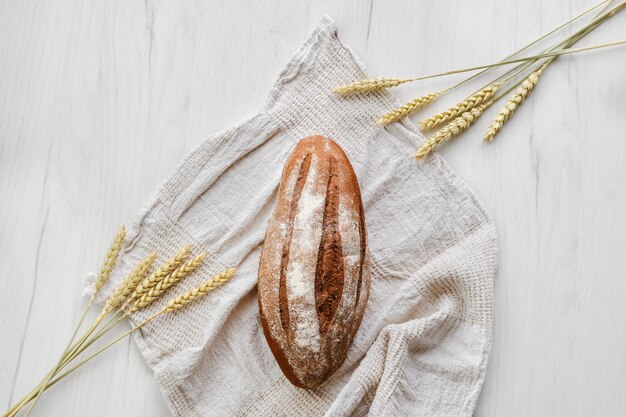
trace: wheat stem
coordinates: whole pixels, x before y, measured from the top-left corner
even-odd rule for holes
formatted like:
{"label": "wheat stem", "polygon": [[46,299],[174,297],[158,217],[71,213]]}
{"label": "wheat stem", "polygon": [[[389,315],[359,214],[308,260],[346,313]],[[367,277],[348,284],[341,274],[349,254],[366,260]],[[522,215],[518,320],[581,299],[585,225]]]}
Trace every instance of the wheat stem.
{"label": "wheat stem", "polygon": [[95,281],[94,290],[88,302],[88,304],[82,317],[75,329],[70,340],[63,352],[61,357],[57,362],[53,369],[44,377],[43,383],[36,395],[33,402],[27,411],[25,416],[29,416],[42,394],[45,386],[57,371],[61,362],[71,347],[73,341],[88,312],[95,297],[108,280],[117,260],[126,235],[126,231],[123,225],[116,235],[108,251],[99,273]]}
{"label": "wheat stem", "polygon": [[59,369],[60,363],[68,352],[71,347],[73,342],[89,311],[92,303],[90,299],[78,323],[74,329],[68,342],[61,356],[58,360],[55,366],[45,378],[43,383],[30,407],[27,411],[26,416],[30,415],[33,408],[38,401],[44,391],[44,387],[56,373]]}
{"label": "wheat stem", "polygon": [[[86,309],[64,353],[64,357],[68,352],[68,351],[72,346],[72,342],[75,337],[91,306],[95,297],[107,281],[116,263],[126,235],[126,231],[124,226],[122,226],[116,235],[108,251],[95,282],[94,290],[90,298]],[[87,333],[87,335],[91,333],[99,321],[95,322]],[[81,343],[87,337],[83,337],[77,344]]]}
{"label": "wheat stem", "polygon": [[[340,86],[334,89],[335,92],[342,95],[346,95],[357,92],[369,91],[373,91],[384,88],[394,87],[407,82],[418,80],[414,78],[405,79],[397,78],[378,78],[376,79],[362,80]],[[512,54],[507,56],[500,62],[505,61],[527,50],[536,44],[583,17],[604,4],[613,2],[615,0],[605,0],[597,4],[582,12],[568,21],[564,23],[526,45]],[[447,90],[454,89],[487,72],[492,66],[490,65],[485,67],[482,71],[456,84]]]}
{"label": "wheat stem", "polygon": [[[626,1],[623,1],[608,12],[593,20],[594,21],[557,46],[563,45],[567,48],[575,43],[597,28],[602,23],[626,7]],[[447,111],[423,121],[419,128],[426,129],[437,125],[438,119],[449,119],[451,113],[452,115],[461,108],[466,107],[467,102],[463,102]],[[446,139],[445,131],[439,132],[422,146],[416,157],[420,159],[433,150],[441,142]],[[562,49],[559,51],[553,51],[542,55],[547,56],[551,56],[545,64],[548,65],[563,51],[585,50],[596,49],[601,46],[596,45],[591,47],[568,49]],[[504,95],[526,81],[522,80],[502,94],[491,98],[494,102],[500,99]],[[611,42],[603,45],[608,46],[626,43],[626,39],[621,41]],[[448,133],[455,130],[454,123],[449,126]],[[514,110],[511,105],[508,105],[508,111],[512,114]],[[527,96],[532,89],[531,87],[526,94]],[[463,130],[468,127],[472,123],[469,123]],[[492,135],[485,135],[492,139]],[[537,75],[535,84],[539,79]],[[498,127],[493,134],[497,133]],[[468,109],[466,111],[471,109],[471,104]],[[503,123],[507,120],[503,120],[502,125]],[[528,66],[533,64],[531,62]]]}
{"label": "wheat stem", "polygon": [[[61,358],[54,367],[34,389],[8,411],[6,416],[12,417],[31,401],[27,414],[28,416],[44,391],[61,378],[50,382],[50,380],[91,345],[111,330],[124,318],[128,315],[129,311],[118,317],[128,303],[120,306],[132,291],[131,300],[137,296],[142,302],[138,308],[143,308],[147,306],[146,297],[149,296],[151,302],[155,300],[172,286],[199,267],[207,255],[203,253],[183,264],[188,256],[191,246],[186,246],[146,279],[144,277],[156,256],[153,252],[146,258],[138,263],[113,292],[107,301],[102,312],[87,331],[76,343],[72,343],[93,301],[93,297],[89,300],[87,308]],[[124,229],[122,228],[108,253],[99,277],[108,277],[112,270],[123,241]],[[100,325],[106,315],[117,308],[117,310],[94,336],[93,333]],[[98,352],[63,374],[62,377],[66,376],[104,349]],[[148,318],[141,326],[165,311],[165,308],[158,313]],[[102,285],[96,285],[98,291],[106,280],[99,280]],[[110,347],[115,341],[108,345]]]}
{"label": "wheat stem", "polygon": [[[91,341],[98,338],[107,332],[124,318],[128,315],[125,313],[120,316],[119,317],[119,313],[124,312],[119,308],[101,327],[101,328],[90,340],[78,350],[75,356],[77,356],[89,346],[93,343]],[[111,326],[110,323],[117,318],[117,319]]]}
{"label": "wheat stem", "polygon": [[96,283],[95,289],[88,302],[87,306],[79,323],[76,327],[62,355],[57,362],[55,366],[44,378],[35,389],[38,389],[37,394],[25,415],[29,415],[42,394],[45,386],[55,374],[93,342],[89,343],[84,347],[84,343],[98,326],[106,315],[109,312],[121,303],[120,298],[125,297],[137,286],[137,280],[141,279],[155,258],[156,254],[151,254],[136,266],[133,270],[116,289],[107,301],[100,315],[85,334],[74,344],[72,344],[93,302],[94,296],[102,287],[108,279],[118,257],[125,234],[125,230],[123,226],[116,236],[107,254]]}
{"label": "wheat stem", "polygon": [[[517,90],[513,97],[508,101],[504,107],[494,119],[484,134],[484,139],[489,142],[493,141],[496,135],[534,88],[539,80],[539,77],[546,67],[552,63],[558,56],[553,56],[544,63],[535,68],[532,73],[496,97],[495,96],[494,102],[507,95],[515,89]],[[611,17],[626,6],[626,2],[622,3],[608,13],[603,15],[603,12],[610,7],[614,0],[611,0],[607,5],[593,21],[585,27],[581,29],[557,46],[563,46],[567,48],[573,45],[586,36],[598,27],[607,19]],[[504,83],[517,76],[525,69],[532,65],[533,61],[523,65],[523,68],[505,80]]]}
{"label": "wheat stem", "polygon": [[[578,20],[604,4],[606,4],[596,17],[602,14],[615,0],[605,0],[597,4],[582,12],[573,18],[557,27],[526,45],[512,54],[505,57],[503,60],[507,60],[523,52],[562,29]],[[482,75],[491,69],[491,66],[463,80],[446,90],[448,91],[452,90]],[[547,50],[543,52],[549,52]]]}
{"label": "wheat stem", "polygon": [[[493,81],[477,90],[474,94],[478,93],[482,91],[495,83],[498,84],[506,84],[536,62],[542,59],[548,58],[547,60],[548,64],[555,60],[559,56],[564,54],[596,49],[604,47],[620,45],[626,43],[626,40],[622,40],[593,46],[578,48],[568,49],[573,45],[598,27],[607,20],[626,7],[626,1],[623,1],[614,8],[604,14],[604,10],[588,24],[571,35],[563,41],[539,54],[534,56],[534,58],[512,69],[498,77]],[[520,85],[522,81],[520,81],[504,93],[494,98],[494,102]],[[608,8],[612,4],[613,0],[607,3]],[[604,3],[600,3],[597,7]]]}
{"label": "wheat stem", "polygon": [[[133,327],[129,330],[111,342],[99,349],[94,353],[88,357],[84,359],[74,366],[69,369],[65,372],[43,386],[44,390],[48,389],[73,372],[89,361],[127,336],[134,331],[142,327],[150,321],[159,315],[164,312],[162,310],[156,314],[143,321],[142,323]],[[35,393],[27,396],[23,403],[22,407],[27,404],[34,399]],[[8,417],[12,417],[16,414],[6,416]]]}
{"label": "wheat stem", "polygon": [[[14,417],[27,403],[35,398],[39,398],[45,389],[46,385],[55,374],[64,367],[62,360],[66,357],[67,353],[55,366],[35,387],[34,389],[8,411],[3,417]],[[86,334],[82,336],[80,340],[73,345],[68,349],[72,353],[76,351],[76,348],[80,346],[97,325],[95,322]],[[32,410],[32,405],[28,410]],[[26,401],[27,396],[29,399]]]}
{"label": "wheat stem", "polygon": [[[85,340],[80,346],[64,359],[59,368],[59,370],[63,369],[66,365],[72,361],[99,339],[111,330],[122,320],[127,317],[126,313],[118,317],[116,313],[105,323],[99,331],[90,338]],[[110,323],[117,318],[111,325]]]}
{"label": "wheat stem", "polygon": [[59,369],[60,363],[64,358],[70,348],[71,348],[73,340],[74,340],[87,315],[93,301],[90,299],[78,323],[74,329],[68,343],[63,352],[61,356],[54,367],[42,380],[35,388],[34,390],[38,390],[33,402],[26,415],[30,414],[32,409],[44,391],[44,387],[56,373]]}

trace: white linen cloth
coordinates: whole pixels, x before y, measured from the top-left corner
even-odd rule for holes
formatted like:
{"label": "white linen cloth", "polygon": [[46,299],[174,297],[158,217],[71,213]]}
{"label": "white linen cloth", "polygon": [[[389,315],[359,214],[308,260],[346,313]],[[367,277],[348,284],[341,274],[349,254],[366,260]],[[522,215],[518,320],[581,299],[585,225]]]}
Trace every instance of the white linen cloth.
{"label": "white linen cloth", "polygon": [[[335,86],[366,77],[363,66],[351,50],[338,40],[334,22],[325,16],[282,73],[262,111],[238,125],[210,137],[186,157],[143,210],[129,233],[129,240],[103,297],[135,263],[154,249],[162,262],[187,243],[209,255],[200,271],[184,281],[148,311],[131,317],[135,323],[162,306],[167,299],[191,288],[229,266],[239,267],[234,280],[180,311],[160,316],[135,335],[137,344],[160,385],[169,408],[174,416],[471,416],[483,382],[491,344],[493,278],[497,262],[495,226],[473,193],[457,178],[437,153],[418,163],[413,156],[423,138],[409,121],[382,127],[376,124],[377,117],[400,104],[387,92],[340,97],[331,92]],[[313,391],[296,388],[286,380],[275,361],[263,335],[257,305],[257,269],[264,236],[273,207],[284,161],[298,140],[317,133],[333,139],[345,150],[353,165],[361,186],[372,261],[371,295],[361,325],[343,365],[329,380]]]}

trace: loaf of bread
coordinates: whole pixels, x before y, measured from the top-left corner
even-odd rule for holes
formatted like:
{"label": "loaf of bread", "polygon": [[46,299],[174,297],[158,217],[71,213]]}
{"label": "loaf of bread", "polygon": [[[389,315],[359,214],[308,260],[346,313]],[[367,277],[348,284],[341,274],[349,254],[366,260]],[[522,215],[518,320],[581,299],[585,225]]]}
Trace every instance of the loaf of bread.
{"label": "loaf of bread", "polygon": [[355,173],[345,153],[334,141],[320,136],[304,138],[297,144],[284,166],[274,213],[266,232],[258,273],[258,296],[260,317],[267,342],[284,375],[295,385],[302,388],[314,388],[330,377],[342,364],[361,321],[368,298],[371,275],[364,214],[360,191]]}

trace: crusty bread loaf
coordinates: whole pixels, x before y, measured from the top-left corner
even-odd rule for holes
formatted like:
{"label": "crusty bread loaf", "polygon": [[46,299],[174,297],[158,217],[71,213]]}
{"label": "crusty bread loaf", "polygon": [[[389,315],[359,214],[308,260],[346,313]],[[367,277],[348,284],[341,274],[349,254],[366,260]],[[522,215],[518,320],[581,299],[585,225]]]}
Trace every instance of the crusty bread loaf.
{"label": "crusty bread loaf", "polygon": [[299,142],[285,164],[278,192],[276,207],[266,233],[259,267],[258,284],[259,308],[265,337],[283,373],[296,386],[310,388],[318,386],[342,365],[362,318],[369,294],[371,272],[364,215],[359,186],[353,169],[343,150],[332,140],[314,135]]}

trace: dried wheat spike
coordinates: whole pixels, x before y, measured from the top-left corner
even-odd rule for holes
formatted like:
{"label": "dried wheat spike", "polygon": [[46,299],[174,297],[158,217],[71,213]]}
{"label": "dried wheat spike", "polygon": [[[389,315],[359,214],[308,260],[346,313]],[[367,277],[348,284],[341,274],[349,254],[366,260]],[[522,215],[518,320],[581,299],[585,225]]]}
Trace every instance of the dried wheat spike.
{"label": "dried wheat spike", "polygon": [[532,91],[538,82],[540,76],[548,65],[548,63],[546,63],[536,71],[530,74],[523,82],[520,88],[518,88],[512,97],[501,110],[489,126],[484,135],[484,140],[491,142],[503,126],[510,118],[515,111],[524,101]]}
{"label": "dried wheat spike", "polygon": [[98,293],[107,281],[116,263],[126,235],[126,231],[123,225],[117,233],[107,254],[95,282],[95,288],[91,299]]}
{"label": "dried wheat spike", "polygon": [[496,83],[470,96],[461,102],[445,111],[435,115],[420,122],[419,126],[421,130],[427,130],[445,123],[482,104],[490,101],[502,85],[502,83]]}
{"label": "dried wheat spike", "polygon": [[181,265],[187,258],[191,249],[189,245],[184,247],[164,264],[138,284],[130,298],[132,300],[137,300],[155,286],[162,280],[169,275]]}
{"label": "dried wheat spike", "polygon": [[444,90],[438,92],[432,93],[419,97],[384,115],[378,120],[378,124],[386,125],[402,119],[419,109],[423,108],[429,104],[446,91]]}
{"label": "dried wheat spike", "polygon": [[106,314],[119,308],[137,286],[145,277],[148,271],[156,259],[156,253],[152,252],[145,258],[136,264],[134,268],[131,271],[119,285],[107,301],[103,310],[102,314]]}
{"label": "dried wheat spike", "polygon": [[166,291],[174,285],[197,269],[203,262],[207,255],[206,253],[201,253],[185,263],[169,275],[164,278],[148,291],[135,301],[134,305],[129,311],[129,313],[142,309],[150,305],[162,295]]}
{"label": "dried wheat spike", "polygon": [[430,153],[434,151],[441,142],[446,141],[462,132],[471,126],[494,101],[489,101],[485,103],[473,108],[450,122],[437,132],[420,147],[415,157],[419,160]]}
{"label": "dried wheat spike", "polygon": [[163,311],[171,311],[179,309],[191,302],[206,295],[211,291],[230,280],[236,272],[235,268],[228,268],[199,286],[180,296],[170,301],[165,307]]}
{"label": "dried wheat spike", "polygon": [[353,93],[374,91],[386,88],[394,87],[406,82],[407,80],[395,78],[378,78],[374,79],[367,79],[358,81],[337,87],[333,90],[336,93],[345,96]]}

